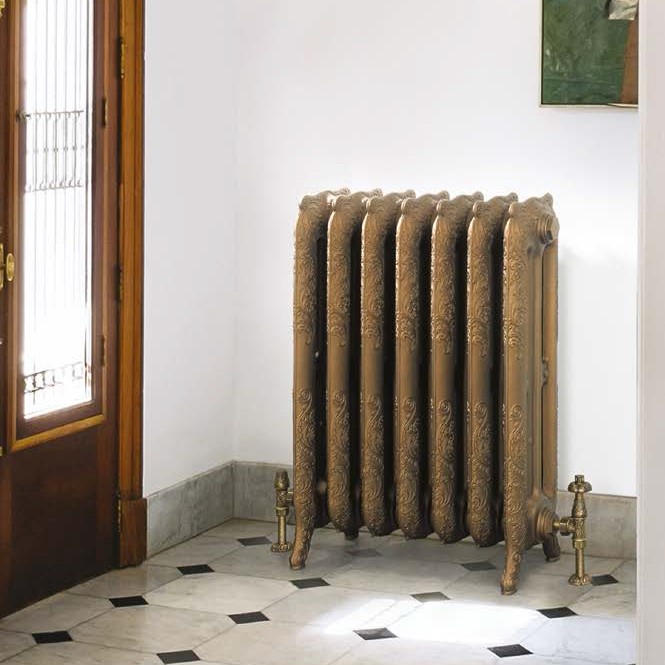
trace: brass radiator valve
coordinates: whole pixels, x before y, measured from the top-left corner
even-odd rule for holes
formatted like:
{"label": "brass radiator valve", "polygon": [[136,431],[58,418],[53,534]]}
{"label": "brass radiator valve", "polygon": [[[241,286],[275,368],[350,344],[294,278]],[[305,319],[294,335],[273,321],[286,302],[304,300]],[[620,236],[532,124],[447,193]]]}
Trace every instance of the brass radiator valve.
{"label": "brass radiator valve", "polygon": [[585,559],[584,551],[586,547],[586,529],[585,525],[587,512],[584,495],[592,490],[591,484],[585,480],[584,475],[575,475],[575,481],[569,484],[568,491],[575,494],[571,516],[554,519],[553,528],[562,535],[571,535],[576,558],[575,565],[575,572],[569,579],[569,584],[577,586],[584,586],[591,583],[591,578],[585,571]]}
{"label": "brass radiator valve", "polygon": [[276,494],[276,512],[278,524],[278,535],[277,542],[273,543],[271,547],[271,551],[277,553],[283,553],[291,550],[292,545],[287,539],[287,523],[290,507],[293,503],[293,492],[290,488],[290,482],[288,474],[286,470],[280,470],[276,473],[274,486]]}

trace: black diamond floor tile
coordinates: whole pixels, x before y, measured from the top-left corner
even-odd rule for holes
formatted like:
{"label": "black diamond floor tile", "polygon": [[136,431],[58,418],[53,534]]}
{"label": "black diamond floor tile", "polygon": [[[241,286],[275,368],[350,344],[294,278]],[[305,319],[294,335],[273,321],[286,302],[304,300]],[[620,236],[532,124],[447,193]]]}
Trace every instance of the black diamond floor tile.
{"label": "black diamond floor tile", "polygon": [[412,595],[413,598],[423,603],[442,601],[451,600],[446,595],[441,592],[432,592],[413,594]]}
{"label": "black diamond floor tile", "polygon": [[350,550],[345,552],[352,556],[362,558],[370,558],[382,556],[379,552],[374,549],[360,549],[356,550]]}
{"label": "black diamond floor tile", "polygon": [[114,607],[119,608],[148,605],[147,601],[141,596],[130,596],[124,597],[111,598],[110,601],[114,606]]}
{"label": "black diamond floor tile", "polygon": [[328,582],[321,578],[305,578],[307,579],[293,580],[290,582],[299,589],[306,589],[318,587],[322,587],[329,586]]}
{"label": "black diamond floor tile", "polygon": [[378,628],[374,629],[366,629],[353,631],[365,640],[376,640],[380,639],[393,638],[398,637],[386,628]]}
{"label": "black diamond floor tile", "polygon": [[201,661],[194,651],[188,650],[183,651],[179,651],[158,653],[157,655],[165,665],[194,662]]}
{"label": "black diamond floor tile", "polygon": [[542,609],[537,611],[548,618],[552,619],[569,617],[573,616],[577,616],[574,611],[567,607],[560,607],[556,608]]}
{"label": "black diamond floor tile", "polygon": [[271,540],[265,536],[256,537],[240,538],[236,539],[244,546],[248,546],[267,545],[271,544]]}
{"label": "black diamond floor tile", "polygon": [[510,645],[493,647],[488,649],[500,658],[513,657],[518,656],[529,655],[533,653],[521,645],[518,644],[514,645]]}
{"label": "black diamond floor tile", "polygon": [[481,561],[477,562],[473,562],[462,564],[465,569],[475,572],[480,571],[494,570],[497,568],[493,564],[488,561]]}
{"label": "black diamond floor tile", "polygon": [[261,612],[248,612],[250,613],[233,614],[228,616],[237,624],[244,624],[260,622],[269,621],[268,617],[267,617]]}
{"label": "black diamond floor tile", "polygon": [[592,576],[591,580],[593,586],[600,586],[604,585],[615,584],[619,581],[610,574],[605,574],[607,575]]}
{"label": "black diamond floor tile", "polygon": [[33,633],[32,636],[37,644],[46,644],[68,642],[73,640],[67,631],[55,631],[53,632],[49,632]]}
{"label": "black diamond floor tile", "polygon": [[184,575],[204,574],[209,573],[213,573],[214,571],[209,565],[205,564],[201,564],[199,565],[191,565],[178,567],[178,570]]}

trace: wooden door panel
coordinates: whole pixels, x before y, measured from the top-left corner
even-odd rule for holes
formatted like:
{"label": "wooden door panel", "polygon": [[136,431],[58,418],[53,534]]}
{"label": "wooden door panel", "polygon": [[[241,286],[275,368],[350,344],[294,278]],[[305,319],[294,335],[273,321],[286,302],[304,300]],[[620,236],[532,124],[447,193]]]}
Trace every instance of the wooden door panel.
{"label": "wooden door panel", "polygon": [[88,441],[88,434],[84,433],[34,449],[16,453],[12,460],[13,564],[12,602],[20,606],[91,576],[97,571],[96,550],[97,494],[97,448],[95,441]]}

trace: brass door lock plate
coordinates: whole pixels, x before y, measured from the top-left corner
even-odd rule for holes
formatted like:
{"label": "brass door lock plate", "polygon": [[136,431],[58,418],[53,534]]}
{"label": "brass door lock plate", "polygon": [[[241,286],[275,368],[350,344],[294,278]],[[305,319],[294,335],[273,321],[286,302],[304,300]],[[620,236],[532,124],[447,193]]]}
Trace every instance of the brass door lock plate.
{"label": "brass door lock plate", "polygon": [[15,258],[12,253],[8,253],[5,255],[4,243],[0,243],[0,291],[4,288],[5,280],[8,282],[13,282],[15,275]]}

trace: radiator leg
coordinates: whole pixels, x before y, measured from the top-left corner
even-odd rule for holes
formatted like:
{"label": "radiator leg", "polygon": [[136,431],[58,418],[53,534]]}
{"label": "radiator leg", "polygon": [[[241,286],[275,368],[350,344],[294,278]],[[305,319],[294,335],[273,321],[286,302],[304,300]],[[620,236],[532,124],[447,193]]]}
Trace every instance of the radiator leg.
{"label": "radiator leg", "polygon": [[297,524],[295,534],[292,552],[290,558],[290,567],[294,570],[299,570],[305,567],[307,557],[308,557],[313,531],[312,529],[304,529]]}
{"label": "radiator leg", "polygon": [[278,527],[278,537],[276,542],[272,544],[271,551],[277,553],[281,553],[289,551],[292,547],[287,538],[287,521],[290,507],[293,502],[293,493],[289,490],[290,484],[288,474],[285,470],[281,470],[276,473],[274,486],[276,494],[276,512]]}
{"label": "radiator leg", "polygon": [[518,551],[512,552],[509,551],[509,546],[507,545],[507,550],[504,571],[501,580],[501,590],[503,595],[513,595],[517,590],[517,584],[522,558],[522,553]]}

